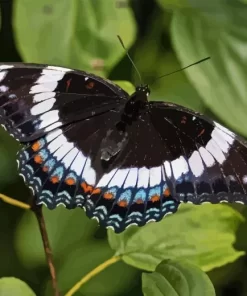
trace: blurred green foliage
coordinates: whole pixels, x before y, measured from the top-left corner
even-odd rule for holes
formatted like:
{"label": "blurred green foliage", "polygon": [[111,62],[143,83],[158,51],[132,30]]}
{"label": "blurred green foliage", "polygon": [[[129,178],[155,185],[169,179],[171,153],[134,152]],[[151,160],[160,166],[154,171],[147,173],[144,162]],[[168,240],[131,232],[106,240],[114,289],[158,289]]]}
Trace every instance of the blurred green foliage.
{"label": "blurred green foliage", "polygon": [[[247,1],[211,0],[150,0],[145,2],[141,0],[53,0],[23,0],[5,1],[1,2],[0,61],[13,62],[17,61],[47,63],[89,71],[116,81],[130,93],[134,87],[128,82],[139,83],[135,72],[116,36],[121,36],[145,82],[150,83],[158,76],[171,72],[210,55],[211,60],[191,68],[156,81],[151,87],[151,100],[162,100],[174,102],[204,113],[216,119],[246,137],[245,112],[247,105],[247,27]],[[136,295],[178,295],[209,295],[216,295],[206,275],[198,267],[206,271],[215,288],[217,296],[247,296],[246,278],[247,274],[246,256],[247,242],[246,236],[247,226],[245,219],[247,211],[242,206],[214,205],[193,206],[187,205],[181,207],[177,213],[157,223],[140,228],[132,227],[121,235],[99,228],[96,222],[89,220],[81,209],[70,211],[60,207],[53,211],[43,210],[58,272],[59,285],[63,294],[87,273],[115,254],[123,254],[123,260],[108,268],[85,284],[76,295],[109,296]],[[16,277],[26,282],[37,295],[52,295],[50,281],[37,224],[32,213],[15,208],[0,202],[0,277]],[[1,129],[0,134],[0,192],[27,203],[31,194],[17,174],[15,155],[20,146]],[[1,289],[20,289],[10,295],[34,295],[25,284],[11,278],[0,279],[0,295],[4,295]]]}

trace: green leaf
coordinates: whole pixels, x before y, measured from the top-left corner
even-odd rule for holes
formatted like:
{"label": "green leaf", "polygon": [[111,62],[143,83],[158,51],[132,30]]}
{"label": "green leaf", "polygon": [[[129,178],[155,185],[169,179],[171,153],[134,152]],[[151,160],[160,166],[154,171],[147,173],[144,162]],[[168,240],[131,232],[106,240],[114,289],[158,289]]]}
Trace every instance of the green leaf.
{"label": "green leaf", "polygon": [[134,92],[135,92],[135,87],[130,82],[126,81],[113,81],[114,83],[118,85],[123,89],[130,95]]}
{"label": "green leaf", "polygon": [[[81,241],[81,244],[76,247],[71,246],[70,251],[58,268],[58,284],[63,295],[83,277],[105,261],[112,257],[113,253],[106,240],[93,240],[95,241],[89,242]],[[79,295],[96,296],[94,295],[109,296],[128,295],[132,288],[135,287],[137,281],[140,276],[140,272],[132,267],[127,265],[123,262],[119,261],[102,271],[93,278],[83,285],[78,294]],[[47,282],[47,290],[45,295],[51,295],[50,290],[51,285]]]}
{"label": "green leaf", "polygon": [[22,57],[25,62],[30,62],[54,64],[74,68],[81,69],[102,75],[106,75],[117,62],[125,55],[125,51],[121,46],[116,34],[120,35],[124,42],[126,47],[130,47],[135,38],[136,26],[132,12],[129,7],[118,8],[115,0],[108,0],[106,5],[104,1],[98,0],[90,1],[72,0],[74,1],[60,0],[51,1],[49,0],[40,1],[27,0],[17,1],[14,7],[14,18],[13,20],[17,45]]}
{"label": "green leaf", "polygon": [[35,294],[28,285],[24,282],[16,278],[10,277],[6,277],[4,278],[0,278],[0,296],[12,296],[16,295],[21,296],[35,296]]}
{"label": "green leaf", "polygon": [[[194,86],[205,102],[217,116],[231,128],[246,136],[247,136],[246,126],[247,92],[247,73],[246,69],[247,59],[247,33],[246,29],[247,23],[247,6],[235,0],[234,5],[229,1],[214,1],[210,0],[210,5],[207,1],[207,7],[204,7],[202,2],[191,0],[197,8],[193,8],[193,10],[177,10],[174,14],[171,29],[174,47],[183,66],[205,57],[210,56],[211,60],[195,66],[185,71]],[[213,6],[216,9],[205,9]]]}
{"label": "green leaf", "polygon": [[205,271],[207,271],[233,261],[245,253],[235,250],[232,245],[235,240],[235,233],[238,227],[245,219],[239,213],[228,206],[222,205],[211,205],[206,204],[199,206],[185,204],[181,206],[176,214],[166,217],[160,222],[156,223],[152,223],[140,228],[133,226],[120,234],[116,234],[112,231],[108,229],[108,237],[110,245],[116,252],[117,255],[122,254],[125,262],[138,268],[150,271],[153,271],[160,262],[165,259],[188,259]]}
{"label": "green leaf", "polygon": [[[71,248],[76,244],[81,243],[79,242],[85,243],[92,238],[98,226],[96,221],[91,220],[86,217],[84,210],[78,208],[73,210],[68,210],[61,206],[52,211],[44,207],[43,211],[47,229],[52,249],[54,254],[55,260],[61,260],[61,258],[71,252]],[[15,243],[16,250],[19,258],[26,267],[31,268],[40,265],[45,265],[46,263],[41,237],[36,218],[31,211],[26,211],[18,225],[16,232]]]}
{"label": "green leaf", "polygon": [[179,296],[216,296],[215,291],[213,286],[207,275],[203,272],[196,266],[186,261],[171,260],[167,260],[160,263],[152,274],[143,273],[142,278],[142,284],[144,296]]}

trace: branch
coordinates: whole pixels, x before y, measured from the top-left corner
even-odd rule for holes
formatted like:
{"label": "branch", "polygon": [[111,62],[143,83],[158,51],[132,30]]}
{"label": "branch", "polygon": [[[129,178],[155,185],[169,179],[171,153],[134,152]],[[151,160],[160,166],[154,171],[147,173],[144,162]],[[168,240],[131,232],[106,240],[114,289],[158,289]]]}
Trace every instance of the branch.
{"label": "branch", "polygon": [[59,296],[60,294],[58,288],[57,282],[56,271],[54,264],[52,253],[49,241],[44,218],[42,211],[42,206],[39,206],[34,204],[31,209],[34,213],[37,219],[42,239],[45,253],[47,262],[49,267],[52,283],[53,290],[54,292],[54,296]]}
{"label": "branch", "polygon": [[65,296],[71,296],[79,290],[83,284],[84,284],[99,273],[111,265],[117,262],[121,259],[121,256],[114,256],[98,266],[90,272],[85,276],[70,289],[69,292],[67,292]]}
{"label": "branch", "polygon": [[54,296],[59,296],[59,292],[57,284],[56,273],[56,272],[53,260],[52,252],[51,250],[47,232],[45,224],[44,217],[42,211],[42,206],[37,206],[34,202],[32,206],[14,199],[2,194],[0,194],[0,200],[3,200],[4,202],[17,207],[27,210],[32,210],[34,213],[37,219],[42,239],[45,253],[47,262],[49,267],[52,283],[53,288],[54,292]]}

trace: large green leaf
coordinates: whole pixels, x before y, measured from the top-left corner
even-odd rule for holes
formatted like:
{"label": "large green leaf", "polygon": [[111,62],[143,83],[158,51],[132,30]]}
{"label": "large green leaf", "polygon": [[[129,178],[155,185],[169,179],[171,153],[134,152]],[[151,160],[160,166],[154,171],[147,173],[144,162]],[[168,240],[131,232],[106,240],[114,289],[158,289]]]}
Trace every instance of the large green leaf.
{"label": "large green leaf", "polygon": [[204,63],[198,67],[193,67],[186,71],[189,78],[205,102],[217,116],[229,126],[245,136],[247,135],[246,124],[247,95],[247,73],[246,69],[247,59],[247,17],[247,6],[237,1],[233,2],[224,0],[214,1],[210,0],[205,6],[205,2],[200,1],[190,0],[193,9],[176,10],[173,19],[171,29],[174,47],[181,62],[184,65],[211,55],[211,60]]}
{"label": "large green leaf", "polygon": [[[75,247],[71,246],[71,248],[67,255],[61,263],[58,270],[59,287],[63,295],[83,277],[88,273],[108,259],[112,257],[113,253],[106,240],[99,240],[85,243],[82,239],[80,246]],[[137,281],[140,276],[140,272],[132,267],[120,261],[104,270],[89,281],[79,290],[77,295],[82,295],[93,296],[97,295],[106,296],[128,295],[131,290],[136,284]],[[47,282],[47,290],[45,295],[51,295],[50,290],[51,285]]]}
{"label": "large green leaf", "polygon": [[151,271],[164,259],[188,259],[206,271],[233,261],[245,252],[236,251],[232,245],[235,240],[235,234],[237,227],[245,220],[241,215],[230,207],[223,205],[205,205],[200,206],[186,205],[182,205],[177,213],[165,218],[160,223],[152,223],[140,228],[133,226],[121,234],[116,234],[110,229],[108,233],[110,246],[116,251],[116,254],[122,254],[125,262],[138,268]]}
{"label": "large green leaf", "polygon": [[156,268],[155,272],[151,273],[143,273],[142,278],[143,283],[142,284],[144,296],[186,296],[216,296],[215,291],[213,286],[207,275],[203,272],[196,266],[186,261],[180,261],[168,260],[160,263]]}
{"label": "large green leaf", "polygon": [[16,0],[14,8],[14,26],[17,45],[25,62],[31,62],[55,64],[81,69],[92,72],[96,72],[102,75],[106,75],[109,71],[125,53],[118,40],[116,35],[119,34],[128,48],[133,42],[135,37],[135,22],[130,8],[126,7],[122,8],[118,8],[115,0],[108,0],[106,5],[105,1],[99,0],[75,0],[71,1],[63,0],[55,0],[51,2],[50,0],[37,1],[29,0]]}
{"label": "large green leaf", "polygon": [[[73,210],[67,210],[61,206],[51,211],[44,207],[43,211],[46,223],[48,233],[55,259],[60,261],[62,256],[68,256],[65,254],[73,252],[73,247],[79,243],[84,244],[93,237],[93,235],[98,226],[96,222],[87,218],[84,211],[78,208]],[[31,211],[27,211],[23,216],[17,227],[15,244],[17,253],[19,258],[26,267],[32,268],[38,265],[42,265],[46,264],[42,242],[36,218]]]}
{"label": "large green leaf", "polygon": [[34,292],[31,289],[26,283],[16,278],[9,277],[7,278],[0,278],[0,296],[12,296],[16,295],[21,296],[35,296]]}

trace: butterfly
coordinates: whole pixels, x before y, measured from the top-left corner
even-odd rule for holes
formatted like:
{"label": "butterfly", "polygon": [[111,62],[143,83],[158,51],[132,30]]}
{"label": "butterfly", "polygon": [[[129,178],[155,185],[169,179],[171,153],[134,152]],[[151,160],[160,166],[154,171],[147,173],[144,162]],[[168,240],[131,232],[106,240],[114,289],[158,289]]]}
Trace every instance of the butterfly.
{"label": "butterfly", "polygon": [[132,224],[142,226],[151,221],[158,221],[168,214],[176,212],[180,203],[194,203],[192,204],[231,202],[247,203],[247,146],[243,139],[220,124],[198,113],[173,103],[148,101],[150,90],[147,85],[138,86],[133,94],[129,96],[124,90],[110,81],[85,72],[54,66],[19,63],[14,64],[0,64],[0,124],[17,140],[24,146],[17,154],[19,172],[33,193],[37,205],[45,204],[51,210],[61,204],[70,209],[77,207],[84,208],[88,217],[97,219],[99,224],[112,229],[118,234]]}

